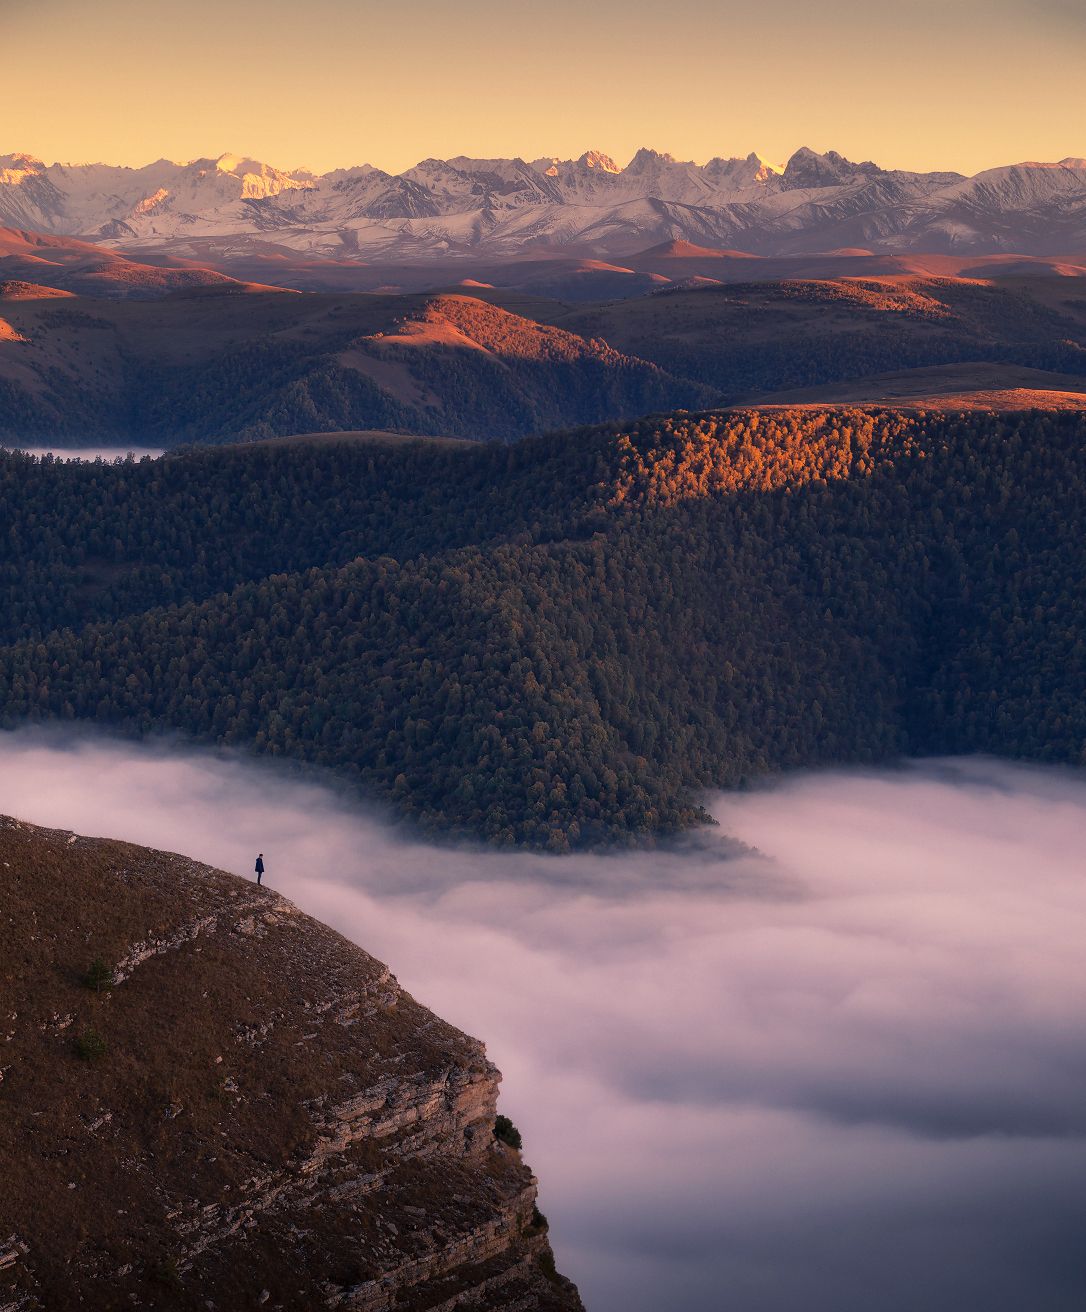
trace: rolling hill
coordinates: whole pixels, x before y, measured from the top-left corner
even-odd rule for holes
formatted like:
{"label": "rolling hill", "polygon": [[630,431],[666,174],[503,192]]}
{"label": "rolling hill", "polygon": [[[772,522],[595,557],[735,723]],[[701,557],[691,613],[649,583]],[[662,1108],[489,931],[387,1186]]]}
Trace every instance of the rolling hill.
{"label": "rolling hill", "polygon": [[1086,759],[1083,503],[1086,492],[1086,416],[1082,411],[1006,413],[809,407],[668,416],[498,446],[322,441],[207,450],[109,467],[0,458],[0,508],[7,526],[0,655],[0,723],[81,718],[139,735],[167,730],[312,766],[328,767],[403,817],[436,833],[544,848],[654,840],[697,823],[699,789],[739,784],[777,770],[977,751],[1076,765]]}
{"label": "rolling hill", "polygon": [[[822,400],[851,399],[853,379],[946,365],[948,382],[955,366],[967,372],[976,364],[1016,366],[1069,375],[1067,390],[1079,390],[1086,371],[1086,304],[1078,280],[1043,277],[990,279],[890,275],[881,277],[761,281],[689,288],[597,306],[534,308],[542,318],[582,335],[602,338],[619,350],[652,361],[672,373],[715,388],[730,401],[769,398],[786,389],[823,386]],[[498,293],[479,292],[511,306],[517,302]]]}
{"label": "rolling hill", "polygon": [[288,295],[233,287],[209,287],[149,302],[15,297],[0,303],[9,335],[0,344],[0,441],[27,443],[62,440],[74,446],[114,441],[173,445],[190,441],[231,441],[318,430],[388,429],[504,440],[540,430],[710,402],[714,392],[591,339],[533,321],[463,294],[427,297]]}
{"label": "rolling hill", "polygon": [[237,284],[202,287],[149,300],[72,298],[18,280],[0,286],[0,441],[174,445],[256,439],[302,432],[372,430],[506,440],[549,429],[724,402],[878,400],[1014,390],[1080,393],[1086,376],[1086,302],[1077,279],[1045,276],[990,279],[889,275],[880,277],[713,283],[596,304],[555,299],[533,286],[521,290],[468,283],[444,294],[285,294]]}
{"label": "rolling hill", "polygon": [[247,290],[249,285],[237,279],[204,267],[173,267],[145,264],[94,244],[34,231],[0,228],[0,295],[11,298],[2,288],[13,283],[22,285],[24,298],[29,295],[25,288],[38,286],[53,290],[97,298],[153,298],[181,290],[203,287],[215,287]]}

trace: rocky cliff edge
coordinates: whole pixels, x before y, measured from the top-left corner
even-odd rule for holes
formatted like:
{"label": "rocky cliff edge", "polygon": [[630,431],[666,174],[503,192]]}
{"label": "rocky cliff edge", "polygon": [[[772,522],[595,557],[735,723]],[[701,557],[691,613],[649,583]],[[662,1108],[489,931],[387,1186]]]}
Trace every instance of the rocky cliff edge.
{"label": "rocky cliff edge", "polygon": [[583,1307],[574,1287],[556,1273],[531,1171],[493,1132],[499,1075],[479,1044],[414,1002],[385,966],[274,892],[177,855],[0,820],[0,1312],[62,1312],[68,1309],[343,1309],[347,1312],[499,1312],[576,1312]]}

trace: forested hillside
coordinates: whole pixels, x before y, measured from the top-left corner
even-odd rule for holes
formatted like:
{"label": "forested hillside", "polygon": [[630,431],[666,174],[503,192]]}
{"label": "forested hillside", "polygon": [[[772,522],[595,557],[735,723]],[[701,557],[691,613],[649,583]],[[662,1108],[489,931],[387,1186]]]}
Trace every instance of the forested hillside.
{"label": "forested hillside", "polygon": [[201,451],[116,467],[0,460],[0,510],[5,526],[0,684],[4,725],[37,718],[88,719],[142,733],[168,728],[271,755],[330,766],[431,829],[553,848],[669,832],[697,820],[697,790],[803,765],[889,760],[899,753],[990,751],[1048,761],[1086,760],[1086,551],[1080,527],[1086,496],[1086,416],[1076,413],[906,415],[879,409],[682,415],[495,446],[300,444]]}

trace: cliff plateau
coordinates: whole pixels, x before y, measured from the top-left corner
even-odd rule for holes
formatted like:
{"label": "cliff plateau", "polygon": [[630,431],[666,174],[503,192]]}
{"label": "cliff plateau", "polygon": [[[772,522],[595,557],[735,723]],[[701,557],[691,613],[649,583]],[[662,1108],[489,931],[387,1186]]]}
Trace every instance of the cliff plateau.
{"label": "cliff plateau", "polygon": [[579,1312],[576,1289],[555,1272],[545,1220],[536,1207],[536,1181],[516,1151],[493,1135],[499,1075],[480,1045],[416,1003],[383,965],[273,892],[181,856],[0,820],[0,1178],[0,1311],[62,1312],[66,1309],[341,1309],[345,1312],[514,1312]]}

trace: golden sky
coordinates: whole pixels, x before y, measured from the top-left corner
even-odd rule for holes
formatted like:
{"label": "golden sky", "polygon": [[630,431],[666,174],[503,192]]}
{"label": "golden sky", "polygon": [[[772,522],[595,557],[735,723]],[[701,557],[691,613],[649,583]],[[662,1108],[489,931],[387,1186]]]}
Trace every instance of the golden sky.
{"label": "golden sky", "polygon": [[576,156],[589,147],[606,151],[622,165],[642,144],[696,161],[754,151],[777,163],[802,144],[896,167],[969,171],[1017,160],[1086,156],[1086,0],[804,0],[400,0],[0,0],[0,153],[22,149],[48,160],[141,164],[162,156],[181,160],[233,151],[283,167],[326,169],[365,162],[396,172],[427,156]]}

